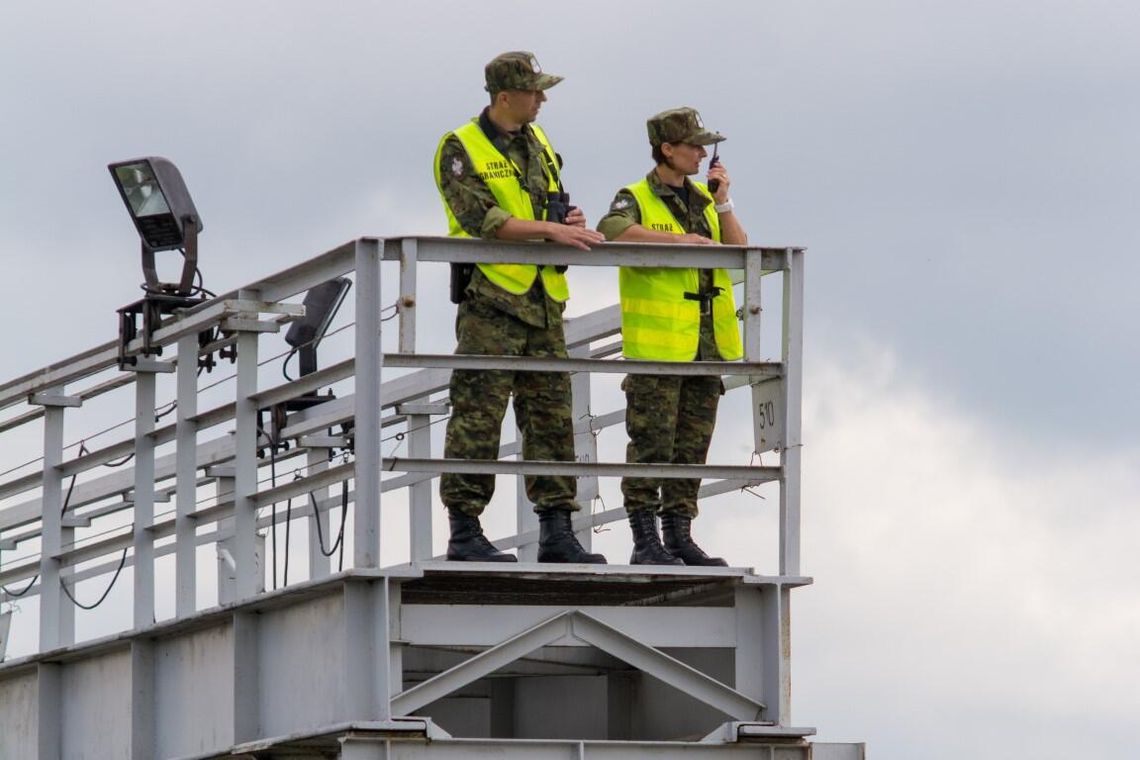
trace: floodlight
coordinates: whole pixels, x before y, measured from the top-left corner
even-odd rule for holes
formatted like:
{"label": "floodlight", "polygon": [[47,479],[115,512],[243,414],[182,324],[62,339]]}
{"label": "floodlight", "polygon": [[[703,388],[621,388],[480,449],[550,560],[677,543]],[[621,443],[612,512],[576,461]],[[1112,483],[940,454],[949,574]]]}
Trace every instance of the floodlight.
{"label": "floodlight", "polygon": [[351,286],[351,281],[344,277],[338,277],[315,286],[308,291],[303,301],[305,315],[292,323],[285,337],[286,342],[299,354],[300,376],[308,375],[317,370],[317,346],[324,337],[332,321],[343,302]]}
{"label": "floodlight", "polygon": [[[292,380],[285,367],[293,353],[299,354],[300,375],[305,376],[317,371],[317,347],[325,336],[332,321],[343,302],[352,284],[348,278],[338,277],[315,286],[308,291],[303,301],[305,315],[292,323],[285,337],[286,342],[293,348],[293,352],[284,361],[283,372],[287,380]],[[268,449],[275,453],[278,448],[288,448],[288,444],[282,437],[282,432],[287,425],[287,413],[307,409],[336,398],[330,389],[325,396],[314,390],[259,411],[259,426],[261,412],[270,412],[271,425]]]}
{"label": "floodlight", "polygon": [[[197,266],[197,235],[204,227],[180,173],[172,162],[162,157],[145,157],[109,164],[108,168],[139,234],[142,248],[142,261],[147,292],[189,296],[193,291],[193,281]],[[154,252],[174,249],[182,250],[184,258],[182,273],[178,283],[163,283],[158,280],[155,264]]]}

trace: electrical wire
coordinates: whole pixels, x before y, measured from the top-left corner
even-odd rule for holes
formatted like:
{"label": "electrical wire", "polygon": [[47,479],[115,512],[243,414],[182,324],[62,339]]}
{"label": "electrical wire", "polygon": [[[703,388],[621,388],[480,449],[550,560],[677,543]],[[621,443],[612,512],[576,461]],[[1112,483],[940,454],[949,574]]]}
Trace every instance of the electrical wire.
{"label": "electrical wire", "polygon": [[5,595],[11,598],[17,598],[25,596],[40,577],[37,573],[23,590],[17,593],[14,593],[4,586],[0,586],[0,591],[3,591]]}
{"label": "electrical wire", "polygon": [[308,493],[317,528],[318,548],[323,556],[330,557],[341,548],[341,552],[339,568],[343,570],[343,541],[345,526],[347,519],[348,495],[348,480],[343,480],[342,485],[341,505],[342,509],[342,522],[338,532],[338,537],[332,547],[326,550],[321,520],[321,515],[313,491]]}
{"label": "electrical wire", "polygon": [[[66,514],[73,491],[75,486],[78,473],[73,474],[67,491],[62,503],[61,511],[60,513],[61,517]],[[86,449],[84,441],[80,441],[78,456],[82,456],[87,453],[91,453]]]}
{"label": "electrical wire", "polygon": [[124,566],[127,557],[128,549],[124,548],[120,562],[109,585],[100,597],[94,604],[86,605],[76,600],[61,576],[60,581],[60,585],[64,593],[73,604],[82,609],[87,610],[93,610],[103,603],[113,588]]}
{"label": "electrical wire", "polygon": [[121,459],[117,461],[104,463],[103,466],[110,468],[113,468],[121,466],[132,460],[135,456],[135,452],[133,452],[126,455]]}
{"label": "electrical wire", "polygon": [[41,456],[32,460],[15,466],[0,473],[0,477],[3,477],[7,475],[18,471],[24,468],[39,463],[45,458]]}
{"label": "electrical wire", "polygon": [[[207,296],[210,298],[216,298],[217,295],[203,286],[203,276],[200,268],[196,266],[195,273],[198,281],[194,291]],[[180,249],[184,257],[185,255],[184,250]]]}
{"label": "electrical wire", "polygon": [[282,364],[282,374],[286,381],[291,382],[294,380],[288,373],[287,369],[289,360],[297,353],[298,349],[296,348],[288,352]]}
{"label": "electrical wire", "polygon": [[[271,516],[271,540],[273,556],[272,578],[274,590],[278,588],[277,575],[278,546],[277,541],[277,516],[276,507],[277,501],[270,504]],[[259,434],[265,436],[268,441],[270,453],[270,479],[271,487],[276,487],[276,464],[277,440],[258,425],[257,430]]]}
{"label": "electrical wire", "polygon": [[167,416],[176,410],[177,406],[177,400],[173,400],[167,405],[171,408],[164,410],[166,411],[158,412],[156,408],[155,419],[156,422]]}

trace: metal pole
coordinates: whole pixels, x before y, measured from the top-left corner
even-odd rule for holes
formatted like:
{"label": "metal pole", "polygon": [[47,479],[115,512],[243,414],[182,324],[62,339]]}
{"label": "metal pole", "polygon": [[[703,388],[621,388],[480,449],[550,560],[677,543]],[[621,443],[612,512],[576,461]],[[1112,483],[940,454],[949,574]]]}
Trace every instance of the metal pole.
{"label": "metal pole", "polygon": [[381,452],[380,447],[380,416],[381,410],[380,379],[382,366],[380,309],[381,279],[380,264],[384,244],[377,240],[358,240],[355,245],[356,297],[356,374],[354,435],[355,439],[355,464],[354,567],[359,568],[379,567],[380,534],[379,529]]}
{"label": "metal pole", "polygon": [[764,718],[782,726],[790,725],[791,692],[790,589],[782,585],[761,590],[762,627],[754,630],[753,635],[759,634],[763,650],[762,659],[762,681],[766,707]]}
{"label": "metal pole", "polygon": [[[761,361],[762,280],[762,251],[753,249],[745,254],[743,302],[741,310],[743,322],[744,361],[749,362]],[[764,378],[749,376],[754,448],[754,457],[764,449],[761,443],[761,428],[763,411],[759,382]]]}
{"label": "metal pole", "polygon": [[133,538],[134,570],[134,625],[136,629],[151,625],[155,620],[154,539],[150,529],[154,523],[155,446],[152,434],[155,429],[155,373],[147,369],[136,369],[135,434],[134,448],[135,454],[133,508],[134,519]]}
{"label": "metal pole", "polygon": [[417,242],[413,239],[404,239],[401,246],[400,271],[400,292],[398,304],[399,322],[399,335],[398,352],[415,354],[416,332],[416,311],[417,299],[416,295],[417,273]]}
{"label": "metal pole", "polygon": [[[426,479],[409,486],[410,561],[427,561],[433,556],[432,547],[432,502],[433,480]],[[431,458],[431,432],[429,427],[431,418],[429,414],[409,414],[407,423],[408,455],[414,458]],[[420,407],[424,405],[402,405],[402,409],[412,406]]]}
{"label": "metal pole", "polygon": [[[539,526],[537,515],[534,511],[533,506],[526,494],[525,481],[525,476],[520,474],[516,476],[516,515],[517,535],[520,536],[537,531]],[[517,548],[518,562],[537,562],[538,542],[536,540],[525,543],[520,543]],[[518,448],[516,460],[523,461],[521,434],[516,425],[516,441]]]}
{"label": "metal pole", "polygon": [[780,491],[780,575],[800,575],[800,518],[801,414],[802,391],[803,307],[803,278],[804,252],[800,249],[788,249],[783,290],[783,335],[782,358],[784,368],[783,401],[781,412],[784,416],[785,444],[781,454],[783,473],[783,480]]}
{"label": "metal pole", "polygon": [[[400,291],[398,304],[399,320],[398,352],[414,354],[416,345],[417,265],[417,240],[406,239],[401,242],[400,269]],[[422,561],[432,558],[432,500],[433,480],[424,480],[409,487],[409,501],[410,561]],[[429,398],[425,396],[412,403],[401,405],[398,411],[407,415],[408,456],[431,458],[430,410],[427,404]],[[446,413],[446,408],[433,413]]]}
{"label": "metal pole", "polygon": [[196,507],[197,426],[193,419],[197,410],[198,335],[192,334],[178,340],[176,436],[176,523],[175,528],[176,602],[176,618],[191,616],[196,610],[196,527],[192,517]]}
{"label": "metal pole", "polygon": [[[579,372],[571,375],[572,401],[572,419],[574,424],[589,422],[592,415],[591,400],[591,373]],[[598,457],[596,440],[591,428],[587,427],[574,435],[574,444],[576,460],[580,462],[596,462]],[[577,479],[577,499],[588,513],[593,500],[599,495],[599,485],[597,476],[586,476]],[[593,531],[588,527],[576,533],[577,538],[586,551],[591,551]],[[589,343],[571,348],[568,352],[571,357],[589,358]]]}
{"label": "metal pole", "polygon": [[[234,558],[236,565],[236,594],[238,601],[256,596],[258,589],[256,552],[257,514],[254,496],[257,490],[257,459],[258,425],[256,404],[251,397],[257,392],[258,350],[258,332],[242,330],[237,335],[237,372],[235,398],[234,515]],[[258,300],[260,295],[257,291],[243,290],[238,293],[241,300]]]}
{"label": "metal pole", "polygon": [[71,542],[74,530],[62,528],[63,490],[63,476],[60,468],[63,458],[63,450],[65,398],[61,387],[36,396],[32,402],[44,405],[41,551],[40,566],[40,652],[74,643],[74,608],[64,596],[60,585],[62,577],[62,565],[58,557],[65,541]]}

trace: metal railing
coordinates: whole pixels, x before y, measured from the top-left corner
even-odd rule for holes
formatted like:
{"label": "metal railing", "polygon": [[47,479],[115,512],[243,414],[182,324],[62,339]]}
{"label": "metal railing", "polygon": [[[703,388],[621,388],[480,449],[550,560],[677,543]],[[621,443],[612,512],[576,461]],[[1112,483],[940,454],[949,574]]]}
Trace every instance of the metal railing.
{"label": "metal railing", "polygon": [[[619,308],[612,306],[566,321],[568,360],[417,353],[417,322],[445,307],[441,293],[420,300],[416,279],[423,262],[501,262],[564,263],[568,250],[552,246],[424,237],[358,239],[231,293],[211,299],[166,321],[150,340],[174,354],[141,358],[129,372],[117,369],[118,347],[114,341],[0,385],[0,410],[13,410],[0,423],[0,440],[42,430],[42,455],[0,477],[0,601],[39,595],[39,651],[75,643],[75,607],[69,588],[83,580],[132,568],[134,629],[155,622],[156,559],[173,554],[175,617],[197,613],[198,546],[221,542],[219,553],[233,570],[232,600],[250,599],[265,587],[259,532],[298,520],[307,524],[310,580],[331,574],[328,546],[335,541],[329,513],[344,507],[339,523],[351,522],[349,568],[381,568],[382,494],[406,488],[409,511],[408,555],[413,563],[432,558],[433,479],[443,472],[577,475],[581,499],[594,498],[601,476],[703,477],[702,497],[767,482],[779,483],[779,575],[800,575],[800,413],[803,252],[802,248],[663,246],[612,243],[572,254],[574,266],[722,267],[742,273],[743,362],[662,363],[613,359],[620,354]],[[589,380],[594,373],[723,375],[728,389],[750,388],[755,452],[776,450],[780,462],[775,466],[630,464],[598,461],[595,433],[624,421],[624,409],[593,415]],[[453,368],[573,372],[577,462],[518,461],[518,442],[503,444],[497,461],[450,460],[432,456],[432,422],[445,415],[448,377]],[[353,356],[295,380],[266,386],[259,371],[261,338],[304,312],[297,298],[319,283],[344,274],[354,277]],[[83,414],[85,404],[133,384],[133,432],[125,437],[115,429],[65,446],[65,424]],[[779,362],[761,361],[761,276],[782,275]],[[258,416],[260,411],[331,385],[340,396],[288,415],[274,435],[291,447],[278,452]],[[235,347],[236,367],[229,399],[205,408],[202,400],[221,391],[211,375],[199,376],[199,354]],[[538,524],[519,488],[516,533],[496,540],[501,548],[518,548],[521,561],[535,559]],[[576,516],[574,525],[588,544],[588,529],[626,517],[621,507]],[[387,326],[381,292],[391,276],[396,276],[395,325]],[[407,457],[383,457],[380,444],[386,430],[405,441]],[[173,373],[174,403],[158,403],[156,388],[163,374]],[[280,522],[273,505],[299,497],[309,504]],[[395,330],[396,351],[383,352],[381,340]],[[215,339],[202,346],[203,332],[214,331]],[[111,442],[87,448],[97,437]],[[173,499],[173,510],[158,510]]]}

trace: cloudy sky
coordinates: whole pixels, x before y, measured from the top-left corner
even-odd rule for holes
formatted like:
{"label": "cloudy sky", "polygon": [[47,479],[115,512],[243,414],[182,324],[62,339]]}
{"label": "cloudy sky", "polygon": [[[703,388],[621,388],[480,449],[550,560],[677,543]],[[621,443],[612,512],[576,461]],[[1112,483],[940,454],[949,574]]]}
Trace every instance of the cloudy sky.
{"label": "cloudy sky", "polygon": [[[812,0],[708,4],[669,2],[490,3],[270,2],[129,2],[0,4],[0,316],[7,326],[3,378],[15,376],[114,337],[114,310],[137,295],[137,242],[104,167],[110,161],[155,153],[178,163],[203,215],[202,268],[211,289],[231,289],[360,235],[441,234],[445,228],[429,165],[440,135],[482,108],[482,64],[503,49],[533,49],[546,70],[565,75],[540,117],[566,162],[566,185],[592,221],[603,213],[615,189],[649,170],[643,120],[663,108],[689,103],[729,139],[722,149],[738,210],[755,242],[808,245],[804,472],[805,570],[817,583],[795,597],[795,722],[819,727],[821,738],[866,740],[874,759],[1125,757],[1140,749],[1140,574],[1134,546],[1140,533],[1139,299],[1140,7],[1106,0]],[[740,564],[772,543],[757,500],[721,496],[697,526],[707,546]],[[714,455],[741,464],[735,428],[723,415]],[[614,559],[629,546],[619,525],[597,543]],[[6,446],[0,466],[21,458]],[[578,314],[596,304],[579,295]]]}

